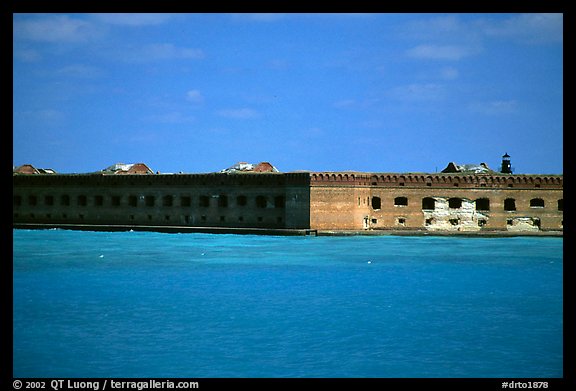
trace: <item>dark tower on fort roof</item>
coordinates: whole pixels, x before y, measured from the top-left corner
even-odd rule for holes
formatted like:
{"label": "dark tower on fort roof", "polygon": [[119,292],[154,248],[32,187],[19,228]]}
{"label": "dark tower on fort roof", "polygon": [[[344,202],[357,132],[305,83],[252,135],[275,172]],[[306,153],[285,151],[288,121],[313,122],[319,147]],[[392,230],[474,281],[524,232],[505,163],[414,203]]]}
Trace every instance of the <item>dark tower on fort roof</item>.
{"label": "dark tower on fort roof", "polygon": [[512,169],[510,160],[510,156],[506,153],[502,156],[502,160],[501,173],[508,174],[512,174]]}

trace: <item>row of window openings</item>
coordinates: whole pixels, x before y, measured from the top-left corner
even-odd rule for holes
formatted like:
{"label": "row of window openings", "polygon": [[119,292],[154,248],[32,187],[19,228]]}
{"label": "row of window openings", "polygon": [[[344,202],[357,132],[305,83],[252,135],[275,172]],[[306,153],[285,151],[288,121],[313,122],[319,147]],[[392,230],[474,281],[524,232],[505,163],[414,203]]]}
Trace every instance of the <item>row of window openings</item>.
{"label": "row of window openings", "polygon": [[[455,218],[453,219],[449,219],[449,223],[454,226],[460,225],[460,218]],[[402,226],[406,226],[406,218],[401,217],[397,219],[397,224]],[[487,223],[487,219],[478,219],[477,223],[479,227],[484,227]],[[434,224],[434,218],[426,218],[425,221],[425,225],[428,226]],[[534,222],[534,226],[541,227],[541,220],[537,218],[533,220]],[[507,225],[512,227],[513,223],[513,219],[507,219]],[[378,220],[374,218],[371,220],[373,224],[377,224]],[[560,225],[563,226],[563,221],[561,221]]]}
{"label": "row of window openings", "polygon": [[[406,224],[406,218],[401,217],[396,220],[398,225],[403,226],[407,225]],[[454,219],[450,219],[449,222],[451,225],[455,226],[460,224],[460,219],[456,218]],[[427,218],[425,221],[425,225],[428,226],[432,225],[434,222],[434,218]],[[479,219],[478,222],[478,226],[482,227],[486,225],[487,221],[486,219]],[[374,218],[373,217],[372,222],[373,224],[377,224],[378,220]]]}
{"label": "row of window openings", "polygon": [[[259,208],[267,208],[269,203],[267,197],[258,195],[255,199],[255,205]],[[221,195],[212,197],[217,199],[217,207],[227,208],[229,204],[228,196]],[[285,208],[285,196],[275,196],[273,202],[274,208]],[[180,207],[191,207],[193,199],[189,196],[180,196]],[[174,197],[169,195],[162,197],[162,206],[169,207],[174,206]],[[199,207],[210,207],[210,196],[200,196],[198,202]],[[156,204],[156,196],[144,196],[144,204],[148,207],[154,207]],[[236,197],[236,205],[242,207],[248,205],[248,198],[242,195]],[[81,195],[77,197],[77,206],[88,206],[88,201],[87,196]],[[67,206],[71,205],[71,197],[63,194],[60,198],[60,205]],[[128,198],[128,205],[134,207],[138,207],[138,196],[130,195]],[[55,204],[54,196],[48,195],[44,197],[44,204],[50,206]],[[104,206],[104,200],[103,196],[94,196],[94,206]],[[111,196],[111,206],[120,206],[121,202],[121,196]],[[38,197],[31,194],[28,198],[28,204],[35,207],[38,203]],[[14,205],[19,207],[22,203],[22,197],[17,194],[14,198]]]}
{"label": "row of window openings", "polygon": [[[191,216],[185,214],[184,219],[185,223],[190,223],[192,220]],[[232,221],[225,216],[219,216],[219,222]],[[200,222],[208,222],[208,217],[204,215],[200,216]],[[237,219],[238,222],[245,222],[244,216],[239,216]],[[171,215],[165,215],[164,218],[165,221],[171,221]],[[277,223],[283,223],[283,217],[277,217],[276,220]],[[85,216],[84,214],[79,214],[78,217],[79,220],[84,220]],[[261,217],[257,217],[256,220],[258,222],[263,222],[265,218]],[[33,219],[37,217],[35,213],[30,213],[29,217]],[[44,216],[48,219],[53,218],[52,214],[49,213]],[[62,214],[61,217],[63,219],[67,219],[69,218],[68,214]],[[147,215],[147,220],[152,221],[154,216],[151,215]],[[13,218],[20,218],[20,213],[14,213]],[[135,215],[129,215],[129,220],[134,220],[136,219]]]}
{"label": "row of window openings", "polygon": [[[476,210],[482,211],[486,211],[490,210],[490,201],[486,198],[475,199]],[[436,200],[430,197],[422,198],[422,210],[434,210]],[[516,199],[509,198],[504,200],[504,211],[516,211]],[[450,198],[448,201],[449,208],[458,209],[462,207],[462,198]],[[530,199],[530,207],[535,208],[543,208],[545,204],[544,200],[539,198]],[[408,201],[407,197],[396,197],[394,200],[394,206],[408,206]],[[381,197],[372,197],[372,208],[375,210],[381,209],[382,206]],[[563,211],[563,199],[557,200],[557,207],[559,211]],[[360,205],[360,197],[358,201]]]}

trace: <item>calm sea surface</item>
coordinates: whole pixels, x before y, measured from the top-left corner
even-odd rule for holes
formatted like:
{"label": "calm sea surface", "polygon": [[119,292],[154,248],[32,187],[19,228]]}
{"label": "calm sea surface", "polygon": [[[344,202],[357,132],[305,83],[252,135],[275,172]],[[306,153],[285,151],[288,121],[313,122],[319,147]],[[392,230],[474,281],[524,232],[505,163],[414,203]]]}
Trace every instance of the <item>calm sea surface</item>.
{"label": "calm sea surface", "polygon": [[562,238],[351,237],[286,237],[133,232],[115,233],[52,230],[40,231],[15,230],[13,243],[14,285],[14,377],[562,377],[562,331]]}

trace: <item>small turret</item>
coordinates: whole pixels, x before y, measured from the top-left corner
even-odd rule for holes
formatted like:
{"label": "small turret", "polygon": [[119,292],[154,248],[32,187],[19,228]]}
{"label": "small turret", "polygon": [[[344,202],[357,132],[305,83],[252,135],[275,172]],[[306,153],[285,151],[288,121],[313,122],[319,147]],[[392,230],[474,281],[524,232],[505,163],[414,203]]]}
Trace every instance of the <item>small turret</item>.
{"label": "small turret", "polygon": [[506,153],[502,156],[502,160],[501,173],[508,174],[512,174],[512,169],[510,160],[510,156]]}

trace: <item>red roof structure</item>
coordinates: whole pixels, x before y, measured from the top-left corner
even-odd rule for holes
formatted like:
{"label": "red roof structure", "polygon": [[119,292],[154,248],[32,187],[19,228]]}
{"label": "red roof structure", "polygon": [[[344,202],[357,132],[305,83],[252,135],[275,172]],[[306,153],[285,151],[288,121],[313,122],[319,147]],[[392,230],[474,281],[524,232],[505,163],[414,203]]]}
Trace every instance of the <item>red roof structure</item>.
{"label": "red roof structure", "polygon": [[122,163],[118,163],[108,167],[102,171],[107,174],[124,175],[136,175],[155,174],[146,164],[142,163],[126,164]]}
{"label": "red roof structure", "polygon": [[261,162],[252,169],[254,170],[252,171],[261,173],[266,172],[278,172],[278,170],[272,165],[268,162]]}
{"label": "red roof structure", "polygon": [[262,162],[256,165],[250,163],[244,162],[240,162],[226,169],[219,171],[225,173],[251,172],[256,173],[275,173],[280,172],[278,169],[268,162]]}
{"label": "red roof structure", "polygon": [[22,174],[40,174],[40,171],[30,164],[25,164],[18,167],[13,170],[13,173]]}

